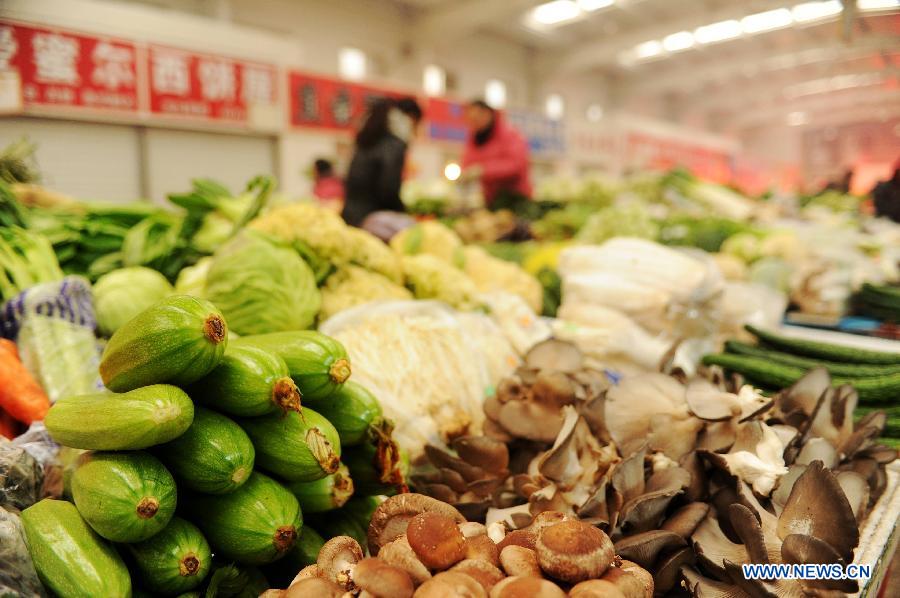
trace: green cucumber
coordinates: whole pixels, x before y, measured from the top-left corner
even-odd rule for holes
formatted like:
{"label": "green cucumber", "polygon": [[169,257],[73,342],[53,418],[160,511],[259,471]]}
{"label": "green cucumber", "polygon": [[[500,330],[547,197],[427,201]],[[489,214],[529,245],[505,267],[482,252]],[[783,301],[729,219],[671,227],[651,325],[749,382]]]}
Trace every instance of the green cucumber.
{"label": "green cucumber", "polygon": [[339,436],[333,425],[321,415],[305,407],[300,414],[293,412],[271,414],[256,418],[246,418],[238,421],[250,437],[256,449],[256,463],[258,467],[275,474],[288,481],[298,482],[318,480],[336,471],[340,463],[341,449]]}
{"label": "green cucumber", "polygon": [[193,422],[184,434],[172,441],[157,448],[156,452],[178,479],[180,485],[189,489],[210,494],[224,494],[234,491],[247,481],[254,468],[255,450],[248,436],[239,425],[227,417],[198,405],[195,409]]}
{"label": "green cucumber", "polygon": [[302,525],[302,516],[297,499],[283,486],[267,476],[254,472],[243,486],[233,493],[222,495],[193,494],[181,503],[190,517],[203,531],[217,555],[244,564],[264,564],[280,558],[294,545]]}
{"label": "green cucumber", "polygon": [[168,595],[178,594],[189,591],[198,586],[206,577],[210,570],[212,558],[209,544],[199,529],[193,524],[176,516],[161,532],[149,539],[139,543],[127,545],[128,550],[133,558],[134,564],[144,587],[153,592]]}
{"label": "green cucumber", "polygon": [[144,452],[108,453],[86,453],[81,457],[71,480],[71,488],[74,502],[80,514],[98,534],[110,541],[125,543],[138,542],[146,539],[161,531],[168,524],[175,512],[177,495],[174,478],[158,459]]}
{"label": "green cucumber", "polygon": [[328,399],[316,401],[309,401],[308,405],[312,407],[332,423],[338,432],[342,447],[351,446],[359,444],[366,438],[367,431],[371,425],[377,425],[383,413],[380,403],[365,387],[351,380],[347,382]]}
{"label": "green cucumber", "polygon": [[235,339],[234,344],[240,346],[254,346],[278,355],[285,361],[291,376],[299,388],[304,400],[318,400],[327,398],[345,383],[351,372],[350,362],[345,349],[338,341],[316,331],[289,331],[247,336]]}
{"label": "green cucumber", "polygon": [[787,365],[809,369],[816,367],[825,367],[833,376],[859,377],[882,376],[900,372],[900,366],[880,365],[871,365],[843,362],[838,362],[822,360],[776,351],[737,341],[730,340],[725,343],[725,348],[728,353],[738,354],[766,358]]}
{"label": "green cucumber", "polygon": [[96,450],[130,450],[143,449],[172,440],[185,432],[193,420],[194,406],[187,394],[177,387],[163,384],[155,384],[120,394],[104,392],[68,397],[57,401],[47,413],[44,423],[51,437],[60,444],[73,448]]}
{"label": "green cucumber", "polygon": [[863,364],[900,365],[900,352],[888,352],[868,350],[822,342],[793,338],[762,330],[748,324],[745,329],[765,344],[788,352],[828,360]]}
{"label": "green cucumber", "polygon": [[[755,384],[777,389],[787,388],[807,373],[807,369],[787,365],[763,358],[745,355],[725,354],[710,354],[703,357],[703,363],[707,365],[718,365],[728,370],[739,373]],[[900,393],[900,372],[883,376],[854,378],[850,377],[832,377],[832,387],[847,384],[853,386],[857,392],[861,403],[877,403],[895,400]],[[356,482],[356,477],[351,466],[351,472]]]}
{"label": "green cucumber", "polygon": [[72,503],[47,498],[24,510],[21,517],[31,557],[41,582],[54,594],[65,598],[130,597],[132,593],[131,582],[127,568],[115,549],[92,530],[82,518]]}
{"label": "green cucumber", "polygon": [[346,466],[341,465],[337,471],[318,480],[310,482],[292,482],[284,484],[298,500],[303,513],[316,513],[333,510],[342,507],[353,494],[354,490],[353,482]]}
{"label": "green cucumber", "polygon": [[162,300],[142,312],[119,328],[112,336],[103,353],[99,367],[102,381],[111,391],[122,392],[157,383],[184,385],[197,381],[215,368],[223,356],[227,343],[227,327],[221,312],[208,301],[184,295],[176,295]]}
{"label": "green cucumber", "polygon": [[277,355],[252,346],[232,346],[227,349],[222,360],[214,370],[191,387],[190,394],[194,400],[233,416],[252,417],[290,410],[299,411],[301,396],[283,359]]}

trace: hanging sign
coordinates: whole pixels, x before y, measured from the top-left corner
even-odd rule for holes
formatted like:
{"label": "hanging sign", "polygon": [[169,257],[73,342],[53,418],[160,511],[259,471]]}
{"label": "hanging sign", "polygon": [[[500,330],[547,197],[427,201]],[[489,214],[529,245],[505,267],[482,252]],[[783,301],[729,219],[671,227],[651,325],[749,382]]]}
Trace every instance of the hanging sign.
{"label": "hanging sign", "polygon": [[396,99],[409,96],[410,94],[297,72],[289,73],[290,119],[291,125],[297,127],[311,127],[335,130],[353,130],[365,114],[370,103],[381,98],[392,98]]}
{"label": "hanging sign", "polygon": [[464,142],[468,134],[468,128],[464,118],[465,104],[438,98],[429,98],[427,102],[425,116],[427,124],[428,137],[433,140],[459,142]]}

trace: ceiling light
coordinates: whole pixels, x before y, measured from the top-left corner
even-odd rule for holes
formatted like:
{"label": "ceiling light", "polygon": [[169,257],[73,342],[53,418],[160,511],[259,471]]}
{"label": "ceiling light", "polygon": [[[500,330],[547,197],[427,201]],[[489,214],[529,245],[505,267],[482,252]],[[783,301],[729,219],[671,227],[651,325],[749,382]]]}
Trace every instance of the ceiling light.
{"label": "ceiling light", "polygon": [[506,104],[507,96],[506,86],[504,82],[496,79],[492,79],[487,81],[485,88],[485,101],[492,107],[496,109],[504,108]]}
{"label": "ceiling light", "polygon": [[804,2],[793,7],[792,12],[793,19],[799,23],[803,23],[818,20],[839,14],[842,10],[842,5],[840,0],[825,0],[827,1],[809,2]]}
{"label": "ceiling light", "polygon": [[681,31],[664,37],[662,43],[666,51],[671,52],[675,52],[691,48],[694,44],[694,37],[689,31]]}
{"label": "ceiling light", "polygon": [[612,6],[615,2],[615,0],[577,0],[577,3],[580,9],[584,11],[589,12]]}
{"label": "ceiling light", "polygon": [[592,104],[587,107],[586,112],[586,117],[588,121],[593,122],[599,122],[603,117],[604,112],[602,107],[598,104]]}
{"label": "ceiling light", "polygon": [[531,14],[532,19],[537,23],[543,25],[555,25],[578,18],[581,14],[581,10],[574,0],[555,0],[538,6],[534,8]]}
{"label": "ceiling light", "polygon": [[786,27],[792,24],[793,18],[791,11],[786,8],[781,8],[751,15],[744,17],[741,21],[741,27],[745,33],[752,34],[764,32]]}
{"label": "ceiling light", "polygon": [[552,94],[547,97],[545,104],[545,113],[547,117],[553,120],[560,120],[564,114],[564,99],[558,94]]}
{"label": "ceiling light", "polygon": [[656,40],[652,40],[636,45],[634,48],[634,56],[638,59],[645,59],[654,57],[662,54],[664,50],[662,44]]}
{"label": "ceiling light", "polygon": [[451,162],[446,165],[444,169],[444,175],[447,180],[451,181],[455,181],[459,179],[461,175],[461,168],[459,164]]}
{"label": "ceiling light", "polygon": [[423,88],[426,94],[430,96],[439,96],[444,94],[446,89],[446,72],[441,67],[434,65],[428,65],[424,68],[423,75]]}
{"label": "ceiling light", "polygon": [[787,115],[786,121],[789,126],[800,126],[804,125],[808,123],[808,118],[806,112],[792,112]]}
{"label": "ceiling light", "polygon": [[702,44],[707,44],[714,43],[736,38],[740,36],[742,31],[740,23],[736,20],[726,20],[697,28],[694,33],[695,40]]}
{"label": "ceiling light", "polygon": [[356,81],[364,79],[366,75],[367,66],[365,53],[357,48],[347,47],[339,49],[339,73],[343,78]]}
{"label": "ceiling light", "polygon": [[857,0],[857,8],[864,11],[871,10],[880,10],[900,7],[900,0]]}

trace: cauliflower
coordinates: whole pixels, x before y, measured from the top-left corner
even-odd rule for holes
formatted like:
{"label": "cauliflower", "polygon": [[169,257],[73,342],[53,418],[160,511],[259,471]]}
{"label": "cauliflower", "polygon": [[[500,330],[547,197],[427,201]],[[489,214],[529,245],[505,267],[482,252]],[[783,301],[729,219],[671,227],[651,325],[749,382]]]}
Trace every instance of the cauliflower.
{"label": "cauliflower", "polygon": [[479,304],[476,297],[478,291],[472,280],[461,271],[437,257],[427,254],[408,256],[401,258],[407,286],[418,299],[434,299],[442,301],[458,309],[467,310],[477,308]]}
{"label": "cauliflower", "polygon": [[391,240],[390,245],[397,253],[409,255],[429,254],[451,263],[458,263],[458,251],[463,245],[458,235],[451,229],[436,221],[426,221],[400,232]]}
{"label": "cauliflower", "polygon": [[343,238],[349,247],[345,254],[349,258],[349,262],[381,275],[396,283],[402,283],[403,277],[402,269],[399,258],[388,246],[375,236],[361,229],[350,227],[346,227]]}
{"label": "cauliflower", "polygon": [[318,319],[323,322],[337,313],[361,304],[377,300],[408,300],[413,298],[412,293],[405,288],[396,284],[379,274],[353,265],[349,265],[341,268],[329,277],[326,284],[321,288],[322,298],[322,304]]}
{"label": "cauliflower", "polygon": [[468,246],[463,249],[465,261],[464,271],[472,280],[480,292],[505,291],[515,294],[523,298],[531,309],[537,313],[541,311],[543,299],[543,289],[537,279],[515,264],[493,257],[480,247]]}

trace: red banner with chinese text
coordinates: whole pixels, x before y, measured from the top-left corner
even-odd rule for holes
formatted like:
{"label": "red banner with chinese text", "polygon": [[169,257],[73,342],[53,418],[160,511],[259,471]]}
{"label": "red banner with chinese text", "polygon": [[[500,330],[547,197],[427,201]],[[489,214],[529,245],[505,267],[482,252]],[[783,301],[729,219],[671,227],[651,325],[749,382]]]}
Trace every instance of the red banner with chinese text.
{"label": "red banner with chinese text", "polygon": [[290,120],[291,126],[324,128],[335,130],[354,130],[363,117],[369,104],[377,98],[399,98],[411,95],[400,92],[342,81],[341,80],[311,75],[292,71],[289,75],[289,90]]}
{"label": "red banner with chinese text", "polygon": [[277,101],[277,71],[273,66],[196,53],[153,45],[149,48],[148,61],[150,110],[153,115],[242,122],[247,120],[249,107],[254,104],[272,105]]}
{"label": "red banner with chinese text", "polygon": [[102,37],[93,37],[46,28],[0,22],[0,71],[18,71],[21,79],[23,106],[44,106],[101,109],[132,112],[138,110],[137,53],[136,46],[129,42]]}

